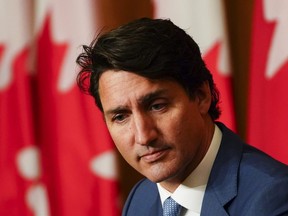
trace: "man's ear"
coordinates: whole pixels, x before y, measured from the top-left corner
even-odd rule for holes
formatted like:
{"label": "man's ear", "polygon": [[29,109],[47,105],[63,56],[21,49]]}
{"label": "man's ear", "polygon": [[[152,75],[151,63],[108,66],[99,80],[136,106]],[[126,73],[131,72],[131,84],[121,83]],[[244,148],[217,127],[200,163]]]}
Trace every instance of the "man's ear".
{"label": "man's ear", "polygon": [[196,99],[198,102],[198,104],[199,110],[202,115],[206,115],[208,113],[211,103],[211,94],[210,87],[208,81],[205,81],[202,85],[196,92]]}

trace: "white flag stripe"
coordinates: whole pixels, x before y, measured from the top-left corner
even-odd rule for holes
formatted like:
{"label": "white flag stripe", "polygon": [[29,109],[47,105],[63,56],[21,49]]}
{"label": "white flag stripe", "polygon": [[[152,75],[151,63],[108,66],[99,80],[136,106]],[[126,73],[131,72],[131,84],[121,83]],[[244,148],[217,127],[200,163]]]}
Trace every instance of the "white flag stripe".
{"label": "white flag stripe", "polygon": [[[12,81],[13,77],[12,68],[12,64],[14,59],[17,54],[22,51],[24,47],[28,45],[30,39],[31,27],[29,16],[31,6],[28,1],[24,3],[22,0],[13,0],[9,1],[0,1],[0,27],[2,30],[0,36],[0,44],[4,45],[5,50],[2,59],[0,63],[0,90],[7,88]],[[11,14],[14,17],[11,20]]]}
{"label": "white flag stripe", "polygon": [[288,0],[282,0],[275,1],[271,0],[267,0],[263,2],[263,8],[265,19],[269,22],[275,22],[275,28],[272,39],[268,55],[268,59],[265,74],[267,79],[273,78],[282,65],[287,61],[288,57],[288,14],[287,10],[288,6]]}

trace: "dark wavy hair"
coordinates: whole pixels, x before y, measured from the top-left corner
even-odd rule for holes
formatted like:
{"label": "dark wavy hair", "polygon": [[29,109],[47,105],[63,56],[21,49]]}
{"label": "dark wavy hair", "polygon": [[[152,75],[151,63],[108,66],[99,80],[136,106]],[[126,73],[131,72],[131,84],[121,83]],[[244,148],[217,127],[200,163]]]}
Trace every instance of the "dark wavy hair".
{"label": "dark wavy hair", "polygon": [[78,73],[77,79],[77,83],[81,90],[93,96],[98,107],[103,112],[101,101],[98,89],[100,75],[108,70],[113,70],[116,72],[121,70],[128,71],[147,78],[151,80],[162,79],[171,79],[179,83],[185,90],[190,98],[194,97],[197,90],[202,86],[204,82],[208,81],[211,90],[212,100],[209,112],[212,119],[215,120],[220,117],[220,110],[218,105],[219,99],[219,93],[214,83],[212,75],[205,65],[198,46],[194,40],[183,30],[175,25],[170,20],[142,18],[105,33],[100,34],[89,46],[83,46],[83,52],[78,57],[76,61],[82,70]]}

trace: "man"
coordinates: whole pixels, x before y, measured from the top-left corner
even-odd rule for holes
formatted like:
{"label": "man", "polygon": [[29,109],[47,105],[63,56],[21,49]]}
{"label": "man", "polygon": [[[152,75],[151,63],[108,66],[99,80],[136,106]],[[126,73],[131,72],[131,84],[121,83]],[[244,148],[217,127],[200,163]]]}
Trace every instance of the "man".
{"label": "man", "polygon": [[212,76],[202,59],[198,46],[189,35],[168,20],[141,18],[102,35],[89,46],[84,46],[84,52],[78,56],[77,62],[82,68],[78,76],[78,84],[83,91],[87,90],[95,99],[97,105],[103,113],[109,131],[119,151],[129,164],[146,177],[133,188],[123,209],[123,216],[160,215],[167,209],[165,199],[169,200],[180,215],[231,215],[260,216],[288,215],[288,168],[260,151],[244,143],[222,123],[216,121],[220,114],[218,105],[219,95],[214,83]]}

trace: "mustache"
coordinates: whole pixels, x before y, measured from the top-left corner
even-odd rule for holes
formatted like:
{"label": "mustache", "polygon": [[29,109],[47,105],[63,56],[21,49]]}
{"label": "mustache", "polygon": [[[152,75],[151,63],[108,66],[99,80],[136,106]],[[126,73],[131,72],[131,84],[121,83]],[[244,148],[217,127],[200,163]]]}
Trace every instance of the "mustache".
{"label": "mustache", "polygon": [[159,141],[153,141],[148,144],[139,148],[137,152],[138,158],[140,158],[144,156],[156,153],[160,151],[165,151],[163,150],[171,149],[171,145],[170,145],[167,143]]}

